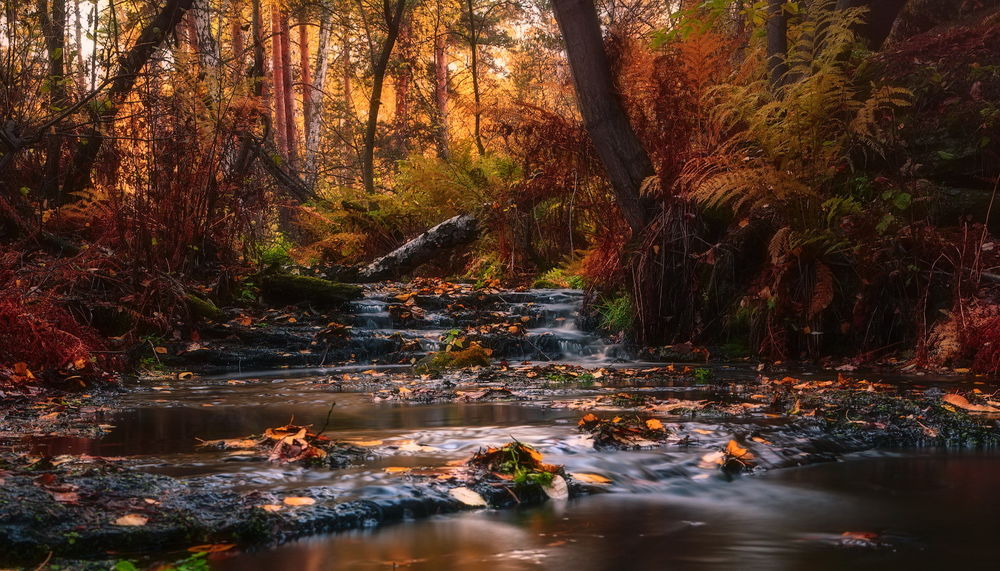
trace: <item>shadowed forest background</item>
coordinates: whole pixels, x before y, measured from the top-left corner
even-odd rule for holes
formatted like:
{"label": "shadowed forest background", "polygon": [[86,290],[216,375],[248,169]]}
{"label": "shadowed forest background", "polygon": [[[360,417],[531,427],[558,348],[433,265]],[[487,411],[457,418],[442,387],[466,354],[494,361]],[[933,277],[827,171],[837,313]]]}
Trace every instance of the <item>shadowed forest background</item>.
{"label": "shadowed forest background", "polygon": [[993,204],[1000,174],[1000,19],[996,1],[793,1],[385,0],[3,0],[0,20],[0,376],[12,382],[90,378],[131,367],[160,340],[198,342],[200,325],[218,318],[218,308],[273,302],[276,276],[303,275],[355,282],[358,269],[443,221],[466,214],[479,231],[410,268],[379,277],[396,279],[412,274],[469,281],[482,287],[586,287],[591,327],[634,348],[682,344],[729,359],[752,355],[774,360],[835,356],[867,361],[893,356],[917,365],[968,368],[988,374],[1000,370],[1000,252],[993,241]]}

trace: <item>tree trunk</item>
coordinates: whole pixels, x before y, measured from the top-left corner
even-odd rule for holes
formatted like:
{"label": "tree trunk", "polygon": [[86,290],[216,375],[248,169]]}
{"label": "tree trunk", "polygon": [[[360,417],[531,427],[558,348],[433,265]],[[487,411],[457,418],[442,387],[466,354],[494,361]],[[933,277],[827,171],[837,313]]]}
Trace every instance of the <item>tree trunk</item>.
{"label": "tree trunk", "polygon": [[787,31],[788,19],[784,8],[785,0],[768,0],[768,16],[766,28],[767,52],[766,52],[768,76],[772,89],[777,90],[786,84],[788,77],[787,54]]}
{"label": "tree trunk", "polygon": [[300,68],[301,78],[302,107],[304,122],[304,128],[306,132],[306,141],[308,138],[308,124],[312,114],[314,88],[311,76],[310,48],[306,14],[304,9],[299,12],[298,20]]}
{"label": "tree trunk", "polygon": [[277,3],[271,5],[272,63],[271,69],[274,113],[272,127],[274,131],[277,148],[282,157],[287,159],[289,155],[289,144],[286,127],[286,114],[290,111],[285,108],[286,99],[284,92],[284,59],[282,55],[281,27],[280,23],[281,15]]}
{"label": "tree trunk", "polygon": [[288,159],[291,164],[296,165],[298,156],[297,149],[297,132],[295,124],[295,109],[293,97],[293,86],[291,72],[292,66],[291,62],[290,33],[288,22],[288,13],[282,9],[280,16],[280,26],[281,32],[280,36],[282,67],[281,80],[283,84],[283,89],[285,117],[284,129],[288,148]]}
{"label": "tree trunk", "polygon": [[122,104],[132,90],[140,72],[162,41],[172,33],[184,15],[191,7],[193,0],[166,0],[163,8],[143,29],[134,46],[120,57],[106,98],[110,106],[95,126],[78,139],[72,162],[67,172],[62,193],[64,199],[85,189],[90,183],[93,168],[104,140],[102,131],[110,126]]}
{"label": "tree trunk", "polygon": [[398,36],[403,18],[406,0],[384,0],[384,16],[387,27],[387,34],[381,46],[373,71],[373,81],[362,151],[362,176],[365,189],[368,194],[374,194],[375,190],[374,179],[374,152],[376,131],[383,87],[390,56]]}
{"label": "tree trunk", "polygon": [[908,0],[838,0],[836,7],[839,10],[855,7],[867,7],[868,11],[865,24],[856,30],[860,38],[865,41],[869,49],[875,51],[879,50],[892,31],[894,25],[899,15],[906,4]]}
{"label": "tree trunk", "polygon": [[[42,32],[44,33],[49,66],[47,83],[49,90],[49,104],[52,112],[58,113],[66,104],[65,71],[64,55],[65,51],[65,0],[52,0],[50,6],[46,0],[38,0],[38,8]],[[62,150],[62,139],[56,132],[56,125],[47,136],[46,147],[46,162],[41,190],[43,195],[54,200],[58,200],[59,192],[59,174]]]}
{"label": "tree trunk", "polygon": [[221,65],[221,49],[212,31],[209,0],[193,0],[191,15],[195,36],[195,42],[197,49],[199,62],[202,68],[202,73],[214,80],[218,80],[217,73]]}
{"label": "tree trunk", "polygon": [[412,50],[413,40],[410,26],[405,25],[401,27],[398,41],[399,45],[399,65],[394,79],[395,89],[395,101],[394,120],[401,143],[400,148],[403,153],[407,153],[407,127],[409,123],[409,100],[413,66]]}
{"label": "tree trunk", "polygon": [[482,114],[478,67],[478,33],[476,25],[473,0],[466,0],[467,15],[469,21],[470,68],[472,80],[474,103],[473,111],[474,123],[474,139],[479,156],[485,155],[485,149],[482,141],[481,132],[481,116]]}
{"label": "tree trunk", "polygon": [[435,36],[434,51],[435,91],[435,107],[436,111],[435,126],[437,153],[440,158],[447,159],[449,153],[448,126],[448,66],[446,50],[447,44],[447,32],[439,30]]}
{"label": "tree trunk", "polygon": [[641,185],[646,178],[655,175],[651,160],[633,130],[614,85],[609,62],[604,48],[598,16],[592,0],[552,0],[556,18],[563,36],[576,90],[578,104],[587,129],[608,176],[619,207],[635,238],[643,231],[651,215],[651,203],[640,195]]}
{"label": "tree trunk", "polygon": [[316,64],[315,81],[312,92],[312,104],[309,112],[306,116],[306,160],[305,171],[310,178],[310,183],[315,185],[316,175],[316,158],[319,151],[320,141],[322,135],[323,115],[326,99],[324,90],[328,75],[330,58],[329,59],[330,44],[332,36],[332,16],[329,10],[323,9],[320,22],[320,31]]}
{"label": "tree trunk", "polygon": [[244,52],[245,48],[243,36],[241,10],[242,2],[239,0],[231,0],[230,7],[230,32],[232,44],[232,50],[234,61],[234,78],[240,80],[243,76],[245,70],[244,61]]}

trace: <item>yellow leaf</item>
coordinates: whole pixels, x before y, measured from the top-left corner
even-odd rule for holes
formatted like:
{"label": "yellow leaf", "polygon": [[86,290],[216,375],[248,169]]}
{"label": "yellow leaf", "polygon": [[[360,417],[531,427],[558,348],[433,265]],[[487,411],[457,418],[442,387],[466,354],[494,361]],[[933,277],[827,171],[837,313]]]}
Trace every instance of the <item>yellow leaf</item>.
{"label": "yellow leaf", "polygon": [[652,418],[646,420],[645,423],[648,429],[656,431],[662,430],[666,430],[663,424],[659,419]]}
{"label": "yellow leaf", "polygon": [[384,467],[384,472],[391,474],[401,473],[405,473],[411,471],[411,468],[407,467]]}
{"label": "yellow leaf", "polygon": [[316,503],[316,501],[314,498],[306,497],[297,497],[292,496],[283,498],[283,504],[291,506],[301,506],[312,505]]}
{"label": "yellow leaf", "polygon": [[118,518],[114,521],[114,525],[121,526],[144,526],[148,522],[148,518],[144,516],[136,514],[128,514]]}
{"label": "yellow leaf", "polygon": [[272,504],[266,504],[262,505],[255,506],[266,511],[271,512],[276,512],[282,510],[284,506]]}

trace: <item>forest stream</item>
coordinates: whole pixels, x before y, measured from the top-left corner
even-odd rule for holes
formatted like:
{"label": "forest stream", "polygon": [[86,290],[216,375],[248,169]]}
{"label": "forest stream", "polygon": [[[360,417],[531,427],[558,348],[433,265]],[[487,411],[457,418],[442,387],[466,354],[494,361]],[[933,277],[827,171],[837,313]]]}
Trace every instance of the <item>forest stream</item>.
{"label": "forest stream", "polygon": [[[60,436],[32,438],[29,454],[53,459],[73,454],[126,459],[130,469],[241,494],[303,495],[303,490],[319,490],[319,504],[370,500],[391,502],[421,478],[419,470],[454,465],[483,447],[517,441],[533,446],[549,462],[596,481],[583,496],[512,507],[416,517],[408,513],[391,526],[363,520],[353,530],[311,534],[271,547],[242,546],[209,555],[212,568],[227,570],[407,568],[430,569],[652,569],[679,565],[686,569],[881,568],[887,565],[924,569],[987,560],[996,530],[995,504],[984,495],[1000,475],[1000,453],[939,448],[870,447],[866,444],[841,444],[798,426],[788,415],[655,413],[681,438],[655,445],[595,448],[593,439],[576,426],[584,410],[600,411],[607,395],[637,395],[649,402],[727,402],[728,384],[752,384],[759,374],[748,363],[711,364],[711,381],[688,374],[656,374],[676,366],[612,358],[599,338],[576,328],[581,292],[536,290],[498,294],[504,307],[478,315],[480,324],[513,315],[527,317],[522,345],[500,342],[494,365],[420,377],[407,365],[338,364],[330,367],[233,372],[181,380],[148,382],[120,397],[120,407],[94,421],[114,426],[99,438]],[[368,450],[345,467],[335,469],[274,462],[252,452],[201,445],[206,441],[240,438],[286,424],[300,425]],[[457,325],[453,312],[429,312],[402,327],[389,313],[385,294],[370,294],[350,307],[355,329],[343,344],[399,350],[372,339],[393,339],[417,352],[439,349],[446,330]],[[754,448],[760,467],[752,473],[733,473],[705,460],[737,435]],[[958,383],[954,379],[896,378],[887,383],[905,391],[938,392]],[[496,369],[527,371],[521,384],[483,374]],[[160,554],[146,550],[139,562],[185,555],[165,544]],[[494,400],[481,399],[477,388],[499,385],[512,388]],[[838,376],[834,371],[797,371],[804,383]],[[428,385],[441,392],[419,394]]]}

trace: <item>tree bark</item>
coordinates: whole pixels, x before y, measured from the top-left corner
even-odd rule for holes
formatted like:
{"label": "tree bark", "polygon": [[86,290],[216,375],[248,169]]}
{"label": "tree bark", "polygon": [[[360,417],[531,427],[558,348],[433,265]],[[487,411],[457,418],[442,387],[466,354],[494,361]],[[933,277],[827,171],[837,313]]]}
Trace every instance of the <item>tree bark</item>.
{"label": "tree bark", "polygon": [[221,65],[221,48],[212,31],[211,22],[211,13],[209,7],[209,0],[194,0],[192,4],[191,15],[194,30],[199,63],[202,67],[203,74],[209,75],[216,74]]}
{"label": "tree bark", "polygon": [[284,60],[281,53],[282,49],[280,20],[281,16],[277,4],[271,4],[271,32],[272,36],[271,69],[271,79],[274,113],[272,126],[275,133],[275,139],[279,153],[287,159],[289,152],[289,143],[287,139],[286,122],[286,115],[283,74]]}
{"label": "tree bark", "polygon": [[474,124],[474,139],[479,156],[485,155],[485,149],[482,141],[481,132],[481,117],[482,113],[478,66],[478,31],[476,25],[474,5],[472,0],[466,0],[467,15],[469,22],[470,69],[472,81],[474,102],[473,112]]}
{"label": "tree bark", "polygon": [[166,0],[164,6],[151,22],[145,26],[134,46],[120,58],[107,94],[106,100],[110,106],[99,119],[98,123],[79,139],[63,185],[63,199],[82,191],[90,184],[92,171],[104,140],[102,131],[110,126],[122,104],[134,87],[138,75],[165,38],[172,34],[185,13],[191,8],[193,0]]}
{"label": "tree bark", "polygon": [[[38,8],[42,31],[44,35],[49,66],[47,83],[49,91],[49,104],[52,112],[57,113],[66,105],[65,68],[64,56],[65,52],[65,23],[66,19],[65,0],[52,0],[50,5],[46,0],[38,0]],[[47,136],[46,149],[46,161],[41,191],[43,195],[54,200],[59,200],[59,172],[62,150],[62,139],[56,132],[56,125]]]}
{"label": "tree bark", "polygon": [[449,154],[448,121],[448,66],[446,50],[447,44],[447,31],[440,30],[435,34],[434,53],[435,91],[435,108],[436,112],[435,123],[435,137],[438,156],[443,159],[447,159]]}
{"label": "tree bark", "polygon": [[587,129],[607,174],[623,217],[630,227],[634,238],[640,234],[650,220],[652,208],[649,200],[642,197],[640,191],[643,180],[656,174],[651,160],[634,132],[615,87],[607,55],[604,49],[599,20],[593,0],[553,0],[555,15],[565,42],[567,54],[574,80],[579,108]]}
{"label": "tree bark", "polygon": [[768,0],[768,17],[766,27],[766,37],[767,43],[766,60],[770,84],[773,90],[779,89],[786,84],[788,77],[787,52],[788,48],[787,37],[788,18],[784,8],[785,0]]}
{"label": "tree bark", "polygon": [[245,49],[242,26],[241,7],[242,3],[238,0],[230,0],[230,31],[232,46],[232,50],[234,61],[234,76],[238,81],[242,78],[245,70],[244,59],[244,53]]}
{"label": "tree bark", "polygon": [[874,51],[879,50],[892,31],[894,24],[908,0],[838,0],[836,7],[839,10],[855,7],[867,7],[868,11],[865,24],[857,30],[859,37],[866,42],[868,48]]}
{"label": "tree bark", "polygon": [[285,122],[283,126],[288,147],[288,161],[294,165],[298,163],[297,140],[297,132],[295,122],[295,109],[293,97],[293,87],[291,71],[292,67],[291,61],[290,32],[288,23],[289,17],[287,12],[282,10],[280,14],[280,26],[281,32],[280,39],[281,47],[282,69],[281,80],[283,84],[283,89],[285,117]]}
{"label": "tree bark", "polygon": [[299,12],[298,20],[300,68],[301,78],[302,107],[306,137],[308,140],[308,123],[312,115],[313,97],[314,88],[311,75],[310,48],[306,14],[304,9]]}
{"label": "tree bark", "polygon": [[322,134],[322,122],[326,99],[324,91],[329,70],[330,59],[329,54],[332,35],[332,16],[329,10],[323,9],[320,21],[320,33],[318,42],[315,81],[312,87],[312,104],[309,112],[306,116],[306,158],[305,171],[310,178],[311,184],[315,184],[316,176],[316,158],[319,151],[320,141]]}
{"label": "tree bark", "polygon": [[375,190],[374,179],[374,154],[375,140],[383,87],[390,57],[401,27],[405,8],[406,0],[383,0],[384,19],[387,26],[387,34],[381,45],[373,70],[373,81],[362,151],[362,175],[365,191],[369,194],[374,194]]}

